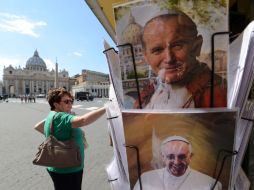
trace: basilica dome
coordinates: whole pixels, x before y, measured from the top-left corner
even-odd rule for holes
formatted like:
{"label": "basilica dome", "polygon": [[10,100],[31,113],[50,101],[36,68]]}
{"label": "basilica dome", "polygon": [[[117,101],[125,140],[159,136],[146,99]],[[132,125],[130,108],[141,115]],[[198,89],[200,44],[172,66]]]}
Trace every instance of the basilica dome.
{"label": "basilica dome", "polygon": [[46,71],[47,69],[46,65],[43,59],[39,57],[38,51],[36,49],[35,51],[33,57],[29,58],[26,63],[26,69],[31,70],[42,71]]}
{"label": "basilica dome", "polygon": [[141,36],[142,26],[141,26],[135,22],[135,20],[133,16],[131,14],[129,20],[127,27],[123,30],[121,42],[123,44],[127,43],[131,43],[133,45],[142,43],[141,42],[141,38],[140,38]]}

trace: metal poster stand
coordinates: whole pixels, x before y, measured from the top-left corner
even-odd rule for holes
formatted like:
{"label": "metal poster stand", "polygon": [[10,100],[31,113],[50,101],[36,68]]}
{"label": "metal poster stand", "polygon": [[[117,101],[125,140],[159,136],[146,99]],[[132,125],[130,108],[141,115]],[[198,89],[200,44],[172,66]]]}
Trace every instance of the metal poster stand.
{"label": "metal poster stand", "polygon": [[219,35],[231,34],[229,33],[231,32],[226,31],[228,32],[217,32],[212,34],[211,43],[211,89],[210,93],[211,91],[210,98],[211,96],[210,101],[210,107],[213,108],[214,106],[214,81],[215,67],[214,69],[215,65],[215,37]]}
{"label": "metal poster stand", "polygon": [[[110,64],[109,63],[108,61],[108,65],[110,72],[111,77],[113,88],[114,89],[116,89],[115,82],[115,80],[113,76],[112,75],[111,71],[112,69]],[[118,50],[117,52],[112,46],[111,48],[109,48],[103,51],[103,52],[106,56],[107,58],[107,53],[106,55],[107,52],[112,50],[116,53],[118,54]],[[117,96],[116,94],[117,98],[118,99],[118,95]],[[116,100],[118,101],[120,100],[118,100]]]}
{"label": "metal poster stand", "polygon": [[137,88],[138,99],[139,103],[139,108],[142,109],[141,100],[139,85],[138,77],[137,73],[136,66],[135,58],[132,44],[130,43],[125,43],[127,44],[122,44],[117,46],[118,48],[129,46],[131,50],[132,61],[134,69],[135,76],[135,80]]}
{"label": "metal poster stand", "polygon": [[[226,32],[217,32],[212,34],[211,41],[211,77],[210,81],[211,83],[210,100],[210,106],[211,108],[214,107],[214,83],[215,65],[215,37],[219,35],[228,35],[232,32],[224,31]],[[119,48],[129,46],[131,51],[132,60],[134,69],[135,79],[136,84],[137,88],[138,100],[139,104],[139,108],[142,109],[141,99],[139,85],[138,77],[137,73],[136,66],[135,58],[132,44],[130,43],[125,43],[127,44],[123,44],[116,46]],[[111,48],[104,50],[103,53],[105,53],[110,50],[114,50],[117,54],[119,52],[115,50],[115,49],[111,47]]]}
{"label": "metal poster stand", "polygon": [[[216,164],[213,176],[213,178],[217,179],[216,180],[211,189],[212,190],[216,187],[216,185],[218,182],[220,177],[223,170],[224,165],[227,158],[230,157],[234,156],[238,153],[237,151],[233,151],[229,150],[221,149],[218,153],[217,155]],[[217,165],[220,158],[220,156],[222,153],[226,153],[225,154],[223,157],[221,165],[218,173],[216,177],[216,175]]]}
{"label": "metal poster stand", "polygon": [[[110,183],[118,180],[118,178],[114,178],[116,179],[108,179],[109,184]],[[113,119],[118,118],[118,116],[114,116],[114,117],[107,118],[107,120],[109,120]]]}
{"label": "metal poster stand", "polygon": [[[141,168],[140,164],[139,151],[138,147],[134,145],[123,145],[127,148],[134,149],[136,152],[136,157],[137,169],[137,173],[139,180],[140,190],[142,190],[142,186],[141,175]],[[113,179],[108,179],[109,184],[110,183],[115,181],[119,179],[117,178]],[[107,120],[109,120],[113,119],[118,118],[118,116],[114,116],[114,117],[107,118]]]}
{"label": "metal poster stand", "polygon": [[137,158],[136,156],[137,166],[137,172],[139,181],[140,189],[141,190],[142,190],[142,186],[141,175],[141,169],[139,155],[139,150],[137,146],[133,145],[125,145],[125,147],[133,149],[137,152],[136,153]]}
{"label": "metal poster stand", "polygon": [[[241,119],[248,121],[253,123],[254,121],[254,119],[247,118],[245,117],[241,117]],[[245,155],[247,153],[248,155],[249,149],[249,144],[250,143],[246,144],[246,149],[244,151]],[[245,159],[243,159],[241,164],[244,165]],[[247,162],[249,162],[248,158],[247,157]],[[253,126],[254,125],[250,126],[253,127]],[[249,138],[248,141],[249,143]],[[253,131],[253,128],[252,129]]]}
{"label": "metal poster stand", "polygon": [[[213,108],[214,106],[214,84],[215,64],[215,37],[219,35],[228,35],[231,33],[227,31],[225,32],[217,32],[213,34],[212,33],[211,42],[211,80],[210,103],[210,107]],[[216,164],[214,172],[214,177],[216,180],[211,189],[212,190],[216,187],[216,185],[218,182],[222,172],[226,159],[229,157],[235,156],[238,152],[237,151],[223,150],[218,151],[217,160],[218,161],[222,152],[226,153],[225,154],[222,159],[222,162],[218,173],[216,178],[217,162],[216,163]],[[128,46],[131,50],[131,52],[133,64],[135,76],[135,80],[137,88],[138,98],[139,104],[139,108],[142,109],[140,93],[139,88],[139,84],[137,72],[136,67],[135,58],[132,44],[128,43],[126,44],[118,45],[117,47],[119,48]],[[136,152],[136,161],[138,178],[139,180],[140,190],[142,190],[141,171],[141,167],[139,153],[139,149],[137,146],[133,145],[123,145],[127,148],[134,149]],[[110,48],[103,51],[103,53],[104,53],[110,50],[113,50],[118,53],[114,48]],[[254,121],[251,119],[245,118],[241,118],[247,120]],[[114,180],[109,180],[109,182],[117,180],[118,179],[112,179]],[[107,118],[110,119],[115,119],[113,118]]]}
{"label": "metal poster stand", "polygon": [[[134,70],[135,77],[135,81],[137,89],[138,99],[139,104],[139,108],[142,109],[141,100],[139,85],[138,77],[137,73],[136,66],[135,58],[132,44],[131,43],[127,43],[125,44],[121,44],[116,47],[120,48],[124,47],[129,46],[131,50],[132,61]],[[116,50],[112,47],[110,48],[109,48],[103,51],[104,55],[107,51],[114,50],[118,55],[118,51]],[[112,69],[110,65],[108,65],[110,69]],[[111,76],[112,80],[114,79],[113,76]],[[113,85],[115,89],[114,83],[113,81]]]}

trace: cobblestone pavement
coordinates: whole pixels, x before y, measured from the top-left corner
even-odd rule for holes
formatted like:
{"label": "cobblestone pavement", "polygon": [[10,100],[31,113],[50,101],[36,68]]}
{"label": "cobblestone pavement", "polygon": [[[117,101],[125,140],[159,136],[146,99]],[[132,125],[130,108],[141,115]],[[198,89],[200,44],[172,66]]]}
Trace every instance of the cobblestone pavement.
{"label": "cobblestone pavement", "polygon": [[[36,166],[32,164],[32,160],[37,150],[37,146],[44,140],[44,136],[33,129],[34,124],[46,117],[49,110],[49,107],[45,100],[37,100],[36,103],[21,103],[19,99],[9,99],[9,102],[0,102],[0,128],[1,132],[0,141],[0,190],[53,190],[53,184],[49,176],[46,171],[45,167]],[[110,187],[107,181],[107,175],[105,171],[106,165],[111,161],[113,154],[113,150],[109,143],[109,138],[106,117],[105,115],[94,123],[88,126],[84,129],[86,133],[87,139],[90,147],[85,152],[85,166],[82,187],[83,190],[110,190]],[[106,100],[97,99],[92,102],[77,102],[77,105],[74,105],[74,110],[77,114],[81,114],[87,112],[92,109],[102,106]]]}

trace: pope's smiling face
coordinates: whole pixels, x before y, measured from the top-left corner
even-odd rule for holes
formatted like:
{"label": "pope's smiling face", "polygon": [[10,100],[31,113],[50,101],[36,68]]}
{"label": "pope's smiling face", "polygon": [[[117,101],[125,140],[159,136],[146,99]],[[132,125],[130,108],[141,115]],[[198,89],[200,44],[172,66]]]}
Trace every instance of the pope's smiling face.
{"label": "pope's smiling face", "polygon": [[[196,58],[199,54],[202,43],[202,37],[187,34],[184,30],[183,25],[188,25],[188,20],[184,19],[183,20],[183,16],[172,16],[164,19],[158,18],[153,19],[145,25],[142,38],[144,49],[143,48],[144,57],[146,61],[150,65],[154,72],[158,75],[159,71],[163,69],[163,74],[162,78],[165,82],[170,83],[174,83],[183,80],[192,69],[197,62]],[[181,22],[181,24],[178,23]]]}
{"label": "pope's smiling face", "polygon": [[190,147],[188,143],[181,141],[170,141],[163,145],[162,153],[162,157],[164,162],[166,166],[168,171],[173,175],[178,177],[183,175],[188,167],[188,166],[190,163],[192,155],[190,151]]}

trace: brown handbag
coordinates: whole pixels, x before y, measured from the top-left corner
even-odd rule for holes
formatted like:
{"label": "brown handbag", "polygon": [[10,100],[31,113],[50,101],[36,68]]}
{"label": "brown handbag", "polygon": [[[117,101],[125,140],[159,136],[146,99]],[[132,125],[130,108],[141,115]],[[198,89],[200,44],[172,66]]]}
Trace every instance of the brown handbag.
{"label": "brown handbag", "polygon": [[54,115],[50,125],[50,134],[46,139],[38,148],[39,150],[36,155],[34,161],[33,159],[33,164],[43,166],[60,168],[77,167],[81,165],[81,159],[79,147],[76,143],[74,139],[72,137],[70,140],[64,141],[60,141],[56,139],[53,135],[53,125]]}

